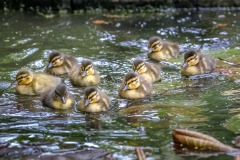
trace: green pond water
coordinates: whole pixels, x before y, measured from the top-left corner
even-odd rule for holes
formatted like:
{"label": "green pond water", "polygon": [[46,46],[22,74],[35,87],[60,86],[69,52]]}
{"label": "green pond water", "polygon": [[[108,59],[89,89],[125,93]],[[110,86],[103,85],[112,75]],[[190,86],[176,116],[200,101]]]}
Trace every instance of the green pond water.
{"label": "green pond water", "polygon": [[[175,159],[179,160],[190,159],[200,159],[217,160],[233,159],[233,153],[216,153],[210,154],[196,152],[190,153],[176,151],[173,146],[172,132],[174,128],[182,128],[202,132],[212,136],[224,143],[235,147],[232,141],[240,132],[238,113],[240,115],[239,102],[239,93],[231,90],[238,90],[240,85],[239,80],[240,72],[238,67],[232,68],[228,63],[218,62],[218,70],[232,73],[229,77],[218,73],[204,77],[196,77],[189,79],[182,78],[178,70],[183,61],[183,55],[178,59],[162,62],[162,81],[154,83],[152,87],[152,95],[143,99],[131,101],[119,98],[117,91],[122,78],[131,68],[131,63],[134,58],[141,58],[146,60],[147,42],[151,36],[157,36],[179,43],[182,52],[192,49],[200,50],[205,54],[215,58],[220,57],[236,63],[240,61],[240,12],[224,10],[214,11],[208,10],[198,11],[180,11],[176,10],[157,13],[120,14],[116,13],[101,14],[93,13],[60,14],[51,17],[37,14],[17,12],[0,14],[0,54],[1,58],[0,65],[0,159],[26,159],[30,156],[36,156],[45,154],[60,153],[88,148],[100,148],[111,153],[114,159],[136,159],[135,148],[142,147],[148,159]],[[86,115],[74,109],[66,111],[53,110],[41,105],[41,96],[26,96],[16,94],[14,81],[17,73],[21,68],[30,68],[35,71],[43,71],[47,63],[47,59],[51,50],[60,50],[77,57],[79,62],[84,58],[93,60],[101,75],[102,81],[99,87],[110,96],[112,104],[109,114],[91,115]],[[74,96],[77,104],[82,97],[84,88],[74,88],[67,77],[64,82]],[[104,23],[97,24],[97,20],[103,20]]]}

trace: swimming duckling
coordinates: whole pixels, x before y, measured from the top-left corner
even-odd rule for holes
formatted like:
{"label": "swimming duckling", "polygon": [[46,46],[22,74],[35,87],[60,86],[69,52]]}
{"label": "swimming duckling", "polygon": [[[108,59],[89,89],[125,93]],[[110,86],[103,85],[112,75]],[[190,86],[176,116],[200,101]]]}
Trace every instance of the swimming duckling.
{"label": "swimming duckling", "polygon": [[143,60],[139,59],[135,59],[133,62],[133,70],[138,73],[142,75],[149,83],[152,83],[161,79],[161,69],[160,64],[146,62]]}
{"label": "swimming duckling", "polygon": [[186,52],[184,56],[184,63],[181,68],[181,74],[184,76],[191,76],[201,74],[212,73],[216,66],[216,61],[214,59],[205,57],[205,56],[193,50],[189,50],[191,51]]}
{"label": "swimming duckling", "polygon": [[30,70],[26,69],[19,71],[16,76],[17,83],[18,83],[16,87],[16,91],[21,94],[30,95],[39,95],[51,89],[57,87],[55,86],[61,83],[61,79],[57,77],[44,73],[38,72],[40,73],[34,73]]}
{"label": "swimming duckling", "polygon": [[54,75],[60,75],[64,74],[69,73],[74,66],[78,64],[77,60],[73,57],[69,55],[67,55],[61,52],[57,51],[53,51],[49,56],[49,64],[47,65],[46,72],[47,72]]}
{"label": "swimming duckling", "polygon": [[176,58],[179,56],[180,49],[178,44],[166,41],[164,41],[159,37],[153,37],[149,39],[148,46],[148,57],[151,59],[159,62],[159,61],[167,59]]}
{"label": "swimming duckling", "polygon": [[97,88],[93,87],[87,87],[84,92],[84,97],[81,102],[79,106],[79,110],[83,111],[84,112],[103,112],[108,110],[110,106],[110,100],[108,96],[104,93],[99,91]]}
{"label": "swimming duckling", "polygon": [[43,96],[42,102],[44,106],[45,106],[56,109],[68,109],[72,107],[74,103],[74,101],[69,92],[67,87],[63,84],[60,84],[56,86],[56,88],[45,94]]}
{"label": "swimming duckling", "polygon": [[93,61],[87,60],[83,60],[80,66],[79,64],[75,70],[74,68],[70,74],[70,79],[71,83],[75,86],[92,86],[96,85],[100,83],[100,76],[98,72],[96,70],[92,62]]}
{"label": "swimming duckling", "polygon": [[150,94],[150,82],[149,84],[145,78],[140,75],[136,73],[132,72],[129,72],[124,78],[124,79],[121,85],[120,84],[119,93],[120,97],[128,99],[134,99],[143,98]]}

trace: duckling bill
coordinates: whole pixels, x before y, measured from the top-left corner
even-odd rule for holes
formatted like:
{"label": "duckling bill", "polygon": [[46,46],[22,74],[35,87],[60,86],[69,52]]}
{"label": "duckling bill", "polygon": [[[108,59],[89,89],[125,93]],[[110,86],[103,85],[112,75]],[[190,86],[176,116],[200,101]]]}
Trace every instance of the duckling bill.
{"label": "duckling bill", "polygon": [[100,83],[100,76],[96,69],[95,68],[92,62],[93,61],[87,60],[83,60],[81,63],[81,65],[78,65],[75,69],[74,68],[70,74],[70,79],[71,83],[75,86],[92,86],[96,85]]}
{"label": "duckling bill", "polygon": [[47,93],[43,95],[43,97],[42,101],[43,105],[54,109],[62,109],[62,110],[71,108],[73,106],[74,102],[74,101],[69,92],[67,88],[64,84],[59,84],[56,88]]}
{"label": "duckling bill", "polygon": [[119,89],[119,93],[120,97],[128,99],[134,99],[143,98],[150,94],[150,83],[148,83],[146,79],[144,79],[141,75],[137,75],[139,74],[133,72],[129,72],[124,78],[122,83],[121,84]]}
{"label": "duckling bill", "polygon": [[44,73],[39,72],[35,73],[34,74],[31,70],[25,69],[23,69],[18,72],[16,76],[17,84],[16,89],[17,93],[21,94],[30,95],[39,95],[44,93],[54,88],[59,84],[61,83],[61,79],[57,77]]}
{"label": "duckling bill", "polygon": [[176,43],[171,42],[162,40],[160,37],[153,37],[149,39],[148,46],[148,52],[147,54],[149,59],[154,60],[159,62],[160,61],[173,58],[177,58],[179,56],[180,48],[179,50],[179,45]]}
{"label": "duckling bill", "polygon": [[49,74],[57,75],[68,74],[72,69],[72,68],[78,64],[77,60],[73,57],[69,55],[67,55],[61,52],[57,51],[53,51],[49,56],[49,62],[46,68],[46,72],[51,73]]}
{"label": "duckling bill", "polygon": [[186,52],[184,56],[184,62],[181,68],[181,74],[184,76],[191,76],[196,75],[209,73],[213,72],[216,67],[216,61],[214,59],[206,57],[200,53],[197,52],[193,50],[189,50],[191,51]]}
{"label": "duckling bill", "polygon": [[84,92],[84,97],[81,101],[79,107],[78,106],[79,110],[80,110],[84,112],[104,112],[108,110],[109,110],[110,104],[110,100],[108,96],[104,93],[98,90],[97,88],[93,87],[87,87]]}

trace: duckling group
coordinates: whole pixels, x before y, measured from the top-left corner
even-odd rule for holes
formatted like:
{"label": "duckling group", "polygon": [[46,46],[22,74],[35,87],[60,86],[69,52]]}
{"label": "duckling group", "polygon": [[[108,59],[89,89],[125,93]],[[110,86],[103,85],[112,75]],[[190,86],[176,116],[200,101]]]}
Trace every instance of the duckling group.
{"label": "duckling group", "polygon": [[[74,98],[69,92],[67,86],[64,84],[59,76],[66,74],[69,78],[72,85],[76,87],[86,87],[84,91],[84,96],[78,106],[78,110],[85,112],[102,112],[107,111],[110,107],[110,98],[96,87],[101,81],[100,75],[94,66],[92,60],[82,60],[80,65],[75,57],[66,54],[59,51],[54,51],[49,54],[48,64],[44,72],[32,72],[31,70],[25,69],[19,71],[16,76],[17,83],[16,88],[16,93],[27,95],[42,95],[42,101],[43,105],[54,109],[68,109],[72,107],[74,103]],[[151,37],[148,42],[148,51],[147,55],[150,61],[145,61],[141,59],[137,59],[133,60],[133,70],[125,75],[119,88],[118,93],[121,98],[132,99],[137,99],[147,97],[151,92],[151,84],[157,81],[161,80],[161,66],[159,62],[173,58],[178,58],[180,54],[179,44],[163,40],[159,37]],[[183,76],[190,76],[209,73],[213,72],[216,66],[215,59],[209,58],[194,50],[190,50],[184,54],[184,61],[180,71]]]}

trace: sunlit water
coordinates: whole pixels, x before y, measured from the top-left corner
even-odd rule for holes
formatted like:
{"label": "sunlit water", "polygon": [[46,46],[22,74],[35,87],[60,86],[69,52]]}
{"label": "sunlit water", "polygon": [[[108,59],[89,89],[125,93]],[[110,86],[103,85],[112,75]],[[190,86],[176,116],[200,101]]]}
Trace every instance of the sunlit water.
{"label": "sunlit water", "polygon": [[[178,71],[183,61],[182,55],[179,59],[163,63],[162,81],[153,84],[151,96],[140,100],[130,101],[119,98],[117,92],[121,79],[131,68],[131,61],[138,56],[146,60],[147,42],[150,37],[155,35],[179,43],[182,52],[192,49],[200,50],[204,53],[215,57],[219,54],[226,54],[229,49],[239,50],[240,24],[238,19],[240,13],[221,10],[220,12],[214,11],[203,11],[197,12],[179,11],[162,13],[136,14],[79,14],[72,15],[68,14],[58,15],[52,18],[46,18],[39,15],[18,13],[6,13],[0,15],[0,47],[1,60],[0,65],[0,106],[0,148],[4,148],[0,152],[0,157],[10,159],[37,155],[45,153],[62,153],[67,151],[78,150],[91,147],[103,149],[112,153],[114,158],[121,159],[136,159],[134,147],[143,147],[148,159],[194,159],[208,156],[203,154],[190,155],[186,154],[176,154],[173,149],[172,130],[178,127],[203,132],[215,137],[224,143],[234,146],[231,142],[237,134],[226,129],[223,124],[232,116],[240,112],[229,112],[239,107],[230,97],[223,95],[224,91],[239,89],[239,84],[235,80],[218,74],[214,74],[206,77],[197,77],[190,79],[183,79]],[[64,111],[52,110],[41,105],[41,96],[25,96],[16,94],[14,82],[16,73],[22,68],[30,68],[35,71],[43,71],[47,63],[48,54],[55,49],[67,52],[76,57],[80,61],[85,58],[93,60],[102,77],[100,88],[110,96],[112,103],[111,110],[108,114],[94,115],[85,115],[75,109]],[[76,88],[72,86],[68,78],[63,80],[68,86],[76,101],[76,107],[82,97],[84,88]],[[221,154],[216,156],[211,156],[205,159],[233,159],[231,155]],[[107,24],[94,24],[95,20],[104,20]]]}

